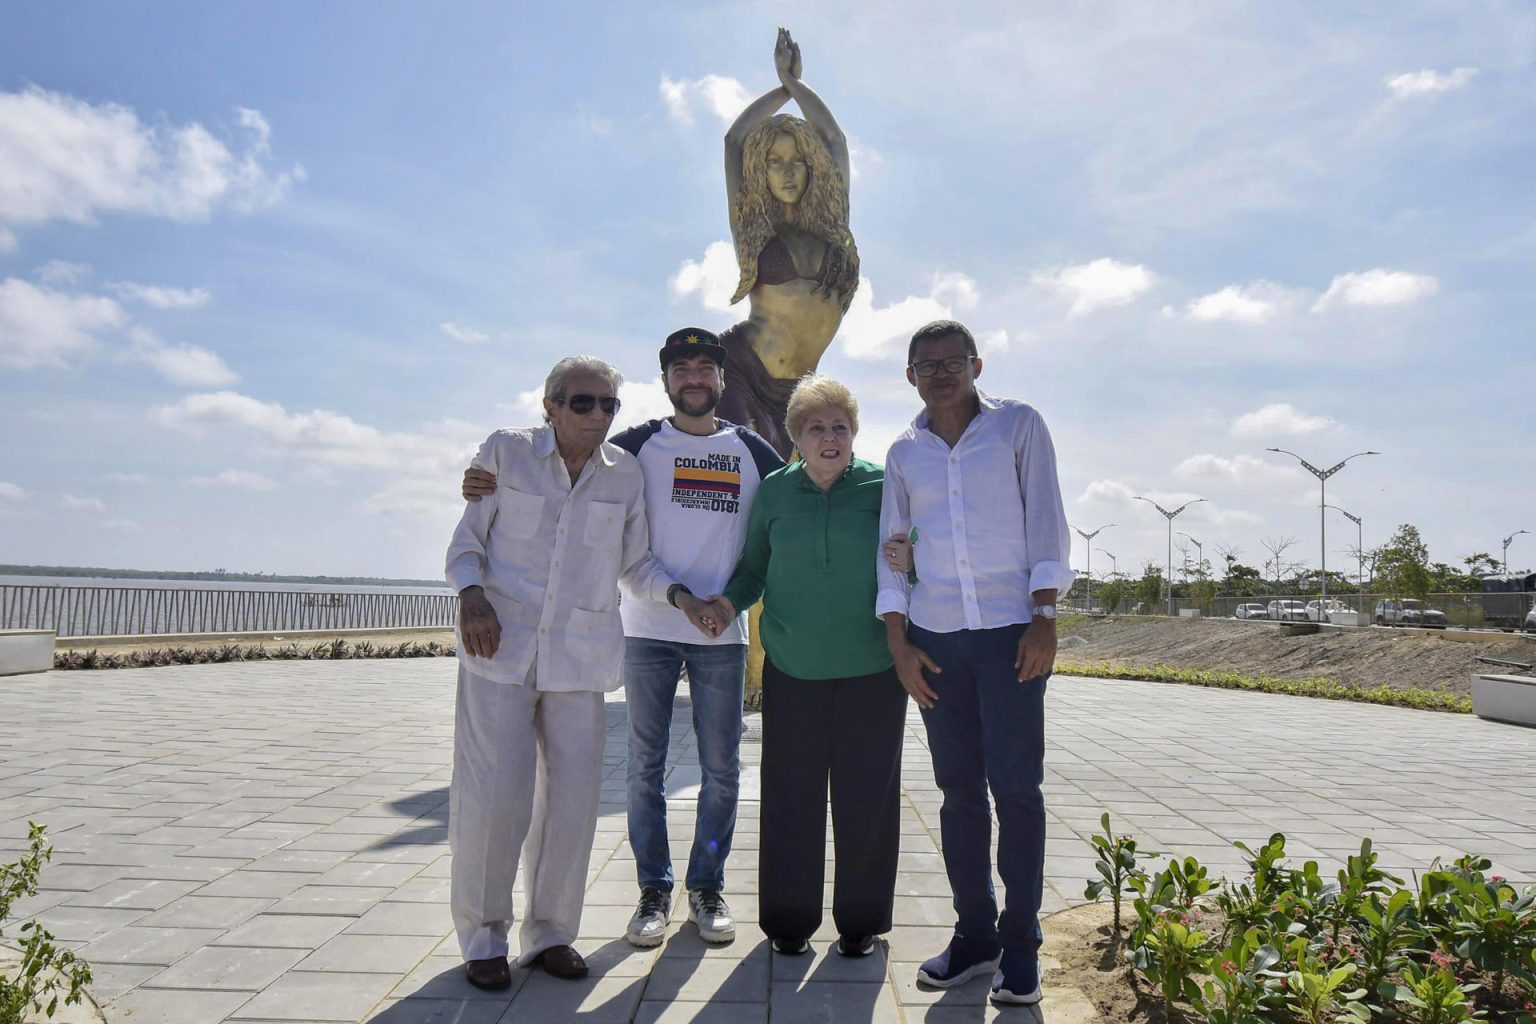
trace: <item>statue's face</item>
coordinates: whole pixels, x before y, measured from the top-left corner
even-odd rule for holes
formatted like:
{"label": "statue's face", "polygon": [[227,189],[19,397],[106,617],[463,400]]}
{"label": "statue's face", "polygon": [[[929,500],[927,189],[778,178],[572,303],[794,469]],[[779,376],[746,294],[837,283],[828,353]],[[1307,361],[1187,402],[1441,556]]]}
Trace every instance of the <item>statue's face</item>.
{"label": "statue's face", "polygon": [[809,184],[810,170],[793,136],[787,133],[780,132],[767,153],[767,177],[770,194],[782,203],[793,205],[803,196]]}

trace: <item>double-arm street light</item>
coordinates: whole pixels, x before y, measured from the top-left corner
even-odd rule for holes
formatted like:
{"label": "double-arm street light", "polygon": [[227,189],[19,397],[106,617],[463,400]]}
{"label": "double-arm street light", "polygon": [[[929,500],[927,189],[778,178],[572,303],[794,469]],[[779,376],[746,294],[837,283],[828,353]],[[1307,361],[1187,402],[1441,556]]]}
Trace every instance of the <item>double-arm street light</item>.
{"label": "double-arm street light", "polygon": [[1353,454],[1325,471],[1313,465],[1296,453],[1284,449],[1272,447],[1265,450],[1285,454],[1295,457],[1301,465],[1320,481],[1320,550],[1321,596],[1325,601],[1327,596],[1326,545],[1326,480],[1341,469],[1348,461],[1361,456],[1382,454],[1375,451],[1367,451]]}
{"label": "double-arm street light", "polygon": [[1501,559],[1504,574],[1507,575],[1509,571],[1507,556],[1508,549],[1515,536],[1528,533],[1529,531],[1521,529],[1504,538],[1502,542],[1503,547]]}
{"label": "double-arm street light", "polygon": [[1172,511],[1165,509],[1150,499],[1136,494],[1135,500],[1141,500],[1153,505],[1168,521],[1167,568],[1167,614],[1171,617],[1173,613],[1171,570],[1171,554],[1172,520],[1192,504],[1207,501],[1202,498],[1197,498],[1187,502]]}
{"label": "double-arm street light", "polygon": [[1107,556],[1111,558],[1112,566],[1112,576],[1118,576],[1117,564],[1117,560],[1115,555],[1106,549],[1099,547],[1098,549]]}
{"label": "double-arm street light", "polygon": [[1104,530],[1112,527],[1116,524],[1107,524],[1091,532],[1086,532],[1074,526],[1074,531],[1084,538],[1088,548],[1086,573],[1088,582],[1087,587],[1087,597],[1088,613],[1092,615],[1092,599],[1091,586],[1092,582],[1091,563],[1092,539]]}
{"label": "double-arm street light", "polygon": [[1357,526],[1357,557],[1358,561],[1357,574],[1358,598],[1358,611],[1363,614],[1365,594],[1363,583],[1363,539],[1362,518],[1354,515],[1338,506],[1327,505],[1326,507],[1334,509],[1338,511]]}

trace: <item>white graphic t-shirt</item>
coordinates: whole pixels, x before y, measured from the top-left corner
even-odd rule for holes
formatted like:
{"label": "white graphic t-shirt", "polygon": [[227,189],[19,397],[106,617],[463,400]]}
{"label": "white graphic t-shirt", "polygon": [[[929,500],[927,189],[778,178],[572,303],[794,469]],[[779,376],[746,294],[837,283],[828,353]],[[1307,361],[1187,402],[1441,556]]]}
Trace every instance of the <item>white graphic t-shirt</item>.
{"label": "white graphic t-shirt", "polygon": [[[670,420],[653,420],[612,437],[610,442],[636,456],[642,468],[652,555],[670,575],[700,598],[722,592],[733,572],[743,547],[751,504],[762,478],[785,465],[783,460],[765,440],[751,430],[720,420],[714,434],[702,437],[678,430]],[[747,643],[745,610],[718,638],[705,637],[680,610],[625,587],[620,609],[626,636],[699,644]]]}

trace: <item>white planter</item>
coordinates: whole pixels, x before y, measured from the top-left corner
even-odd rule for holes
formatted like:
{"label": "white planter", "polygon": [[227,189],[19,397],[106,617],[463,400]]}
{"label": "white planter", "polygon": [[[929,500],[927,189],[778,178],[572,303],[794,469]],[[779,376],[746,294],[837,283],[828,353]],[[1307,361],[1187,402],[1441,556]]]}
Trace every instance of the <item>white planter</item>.
{"label": "white planter", "polygon": [[0,676],[49,671],[53,662],[55,635],[53,631],[19,631],[0,631]]}
{"label": "white planter", "polygon": [[1505,675],[1492,675],[1472,674],[1471,685],[1474,712],[1477,716],[1487,719],[1529,726],[1536,726],[1536,677]]}
{"label": "white planter", "polygon": [[1336,625],[1362,626],[1369,624],[1369,617],[1363,613],[1355,612],[1340,612],[1336,611],[1329,614],[1329,623]]}

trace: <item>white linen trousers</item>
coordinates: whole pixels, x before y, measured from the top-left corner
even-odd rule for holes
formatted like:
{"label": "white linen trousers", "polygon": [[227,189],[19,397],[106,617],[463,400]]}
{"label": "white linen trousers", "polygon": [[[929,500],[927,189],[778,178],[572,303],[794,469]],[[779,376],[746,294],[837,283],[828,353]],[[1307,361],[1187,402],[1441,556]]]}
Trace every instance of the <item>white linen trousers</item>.
{"label": "white linen trousers", "polygon": [[539,691],[532,671],[523,685],[490,681],[459,666],[453,776],[450,791],[451,913],[465,961],[508,955],[510,929],[515,919],[513,892],[521,850],[526,878],[517,965],[526,965],[551,946],[570,944],[577,937],[599,803],[606,727],[603,693],[592,691]]}

